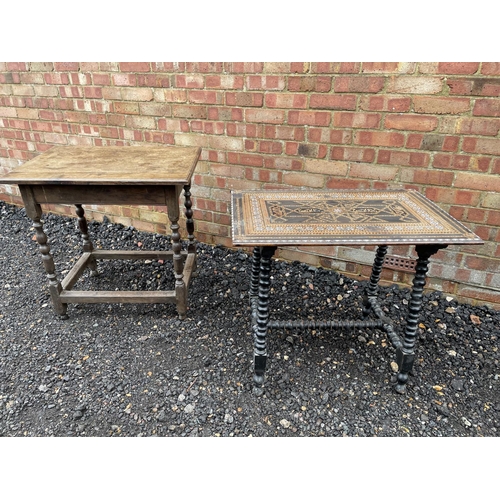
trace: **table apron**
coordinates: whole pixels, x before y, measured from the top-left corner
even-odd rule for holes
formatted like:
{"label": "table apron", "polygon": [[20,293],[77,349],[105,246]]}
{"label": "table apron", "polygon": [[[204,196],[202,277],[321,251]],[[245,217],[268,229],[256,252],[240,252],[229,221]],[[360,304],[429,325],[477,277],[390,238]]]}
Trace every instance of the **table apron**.
{"label": "table apron", "polygon": [[128,205],[167,205],[168,198],[174,195],[177,200],[183,187],[175,185],[167,186],[121,185],[61,185],[54,184],[50,185],[30,185],[36,202],[42,204],[50,203],[59,204],[73,204]]}

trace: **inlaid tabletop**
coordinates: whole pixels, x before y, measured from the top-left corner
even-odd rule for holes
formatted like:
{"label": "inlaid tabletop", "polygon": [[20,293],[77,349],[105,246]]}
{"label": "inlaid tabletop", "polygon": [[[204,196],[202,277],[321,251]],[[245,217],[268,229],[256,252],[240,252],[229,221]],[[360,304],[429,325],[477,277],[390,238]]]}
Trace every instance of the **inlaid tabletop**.
{"label": "inlaid tabletop", "polygon": [[417,191],[411,190],[335,190],[319,191],[289,190],[257,190],[253,191],[232,192],[232,237],[234,245],[305,245],[426,244],[482,244],[482,240],[471,231]]}
{"label": "inlaid tabletop", "polygon": [[15,168],[5,176],[0,178],[0,184],[107,184],[111,185],[130,184],[139,185],[178,184],[189,184],[201,151],[199,147],[157,146],[104,146],[90,147],[62,146],[54,147],[38,156]]}

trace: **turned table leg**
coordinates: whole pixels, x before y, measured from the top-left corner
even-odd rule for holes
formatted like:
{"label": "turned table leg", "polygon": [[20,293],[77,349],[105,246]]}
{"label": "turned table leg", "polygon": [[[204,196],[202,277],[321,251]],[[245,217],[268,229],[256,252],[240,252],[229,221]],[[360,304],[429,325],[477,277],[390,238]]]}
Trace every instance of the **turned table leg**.
{"label": "turned table leg", "polygon": [[398,393],[404,393],[409,374],[411,372],[415,358],[415,345],[417,338],[418,326],[422,302],[423,293],[430,257],[440,249],[446,248],[446,245],[417,245],[416,250],[418,257],[416,265],[416,273],[413,281],[413,285],[408,310],[405,333],[403,338],[402,346],[396,350],[397,363],[399,368],[399,372],[397,376],[397,383],[395,388]]}
{"label": "turned table leg", "polygon": [[[276,249],[274,246],[260,248],[260,267],[258,287],[258,295],[256,317],[254,332],[254,380],[255,386],[253,391],[257,394],[262,394],[262,388],[264,381],[264,376],[266,367],[267,357],[266,339],[269,319],[269,303],[270,281],[271,259]],[[255,266],[252,275],[252,287],[255,291]],[[254,251],[254,257],[258,253]]]}
{"label": "turned table leg", "polygon": [[67,312],[67,304],[61,302],[60,295],[62,290],[62,286],[57,277],[55,271],[55,266],[53,258],[50,252],[50,247],[47,236],[43,230],[43,224],[41,220],[42,210],[40,204],[36,203],[31,186],[19,185],[27,215],[33,220],[33,224],[36,232],[36,239],[39,246],[39,250],[42,256],[42,262],[44,266],[49,283],[49,290],[53,307],[56,313],[63,319],[67,319],[66,310]]}
{"label": "turned table leg", "polygon": [[[78,223],[80,231],[82,235],[83,244],[83,248],[84,252],[88,252],[92,253],[94,248],[92,243],[88,234],[88,227],[87,222],[85,216],[85,212],[81,204],[76,204],[76,213],[78,217]],[[87,265],[90,269],[91,276],[95,276],[98,275],[97,264],[95,259],[92,255],[89,260]]]}
{"label": "turned table leg", "polygon": [[167,203],[168,217],[171,223],[170,227],[172,232],[171,236],[173,256],[173,262],[175,281],[175,291],[177,311],[180,319],[182,320],[186,318],[187,310],[187,289],[183,278],[184,260],[181,252],[182,248],[181,237],[179,230],[180,228],[178,222],[180,215],[179,204],[180,188],[177,186],[166,186],[167,196]]}
{"label": "turned table leg", "polygon": [[363,316],[366,317],[370,312],[372,308],[372,301],[376,299],[378,294],[378,285],[380,278],[383,264],[385,256],[387,252],[387,245],[380,245],[377,249],[367,290],[366,290],[363,301]]}

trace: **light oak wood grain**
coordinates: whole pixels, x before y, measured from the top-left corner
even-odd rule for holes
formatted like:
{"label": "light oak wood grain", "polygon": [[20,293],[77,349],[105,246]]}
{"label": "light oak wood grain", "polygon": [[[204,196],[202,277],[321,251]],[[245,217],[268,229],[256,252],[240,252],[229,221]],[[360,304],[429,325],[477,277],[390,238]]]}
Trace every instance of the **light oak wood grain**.
{"label": "light oak wood grain", "polygon": [[0,179],[1,184],[114,184],[152,185],[173,184],[185,185],[189,183],[202,148],[192,147],[162,146],[121,146],[86,147],[67,146],[63,147],[54,147],[36,157],[17,167]]}

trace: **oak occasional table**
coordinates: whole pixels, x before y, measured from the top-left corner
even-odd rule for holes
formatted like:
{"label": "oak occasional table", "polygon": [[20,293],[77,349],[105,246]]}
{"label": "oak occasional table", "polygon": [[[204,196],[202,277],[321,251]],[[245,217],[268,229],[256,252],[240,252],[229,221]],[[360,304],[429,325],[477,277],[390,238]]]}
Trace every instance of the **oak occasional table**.
{"label": "oak occasional table", "polygon": [[[180,320],[185,319],[187,310],[187,297],[190,280],[196,265],[196,247],[190,187],[191,178],[202,149],[193,147],[147,146],[104,147],[71,147],[54,147],[14,169],[0,180],[0,184],[18,184],[27,214],[33,221],[44,267],[47,274],[52,304],[56,313],[66,319],[67,303],[175,303]],[[166,205],[170,222],[172,251],[145,251],[95,250],[89,236],[83,204],[110,205]],[[93,275],[97,274],[96,261],[100,259],[158,259],[173,260],[175,283],[174,290],[162,291],[76,291],[72,289],[87,267]],[[41,219],[42,213],[41,204],[74,204],[83,241],[83,254],[61,283],[57,278],[53,259]],[[188,240],[187,250],[183,250],[178,222],[180,217],[179,198],[183,190]]]}
{"label": "oak occasional table", "polygon": [[[395,349],[398,368],[396,391],[403,393],[415,359],[415,346],[424,286],[430,258],[435,253],[451,244],[482,244],[481,239],[421,194],[413,190],[342,190],[320,191],[258,190],[232,193],[232,237],[234,246],[254,246],[250,290],[254,347],[254,389],[257,394],[262,392],[267,359],[266,336],[271,328],[327,328],[331,329],[364,327],[379,328],[385,331]],[[271,259],[277,247],[287,245],[375,245],[377,248],[370,278],[363,300],[362,320],[302,321],[269,321],[269,299]],[[388,245],[414,245],[418,255],[404,333],[398,334],[390,320],[377,302],[378,285]]]}

